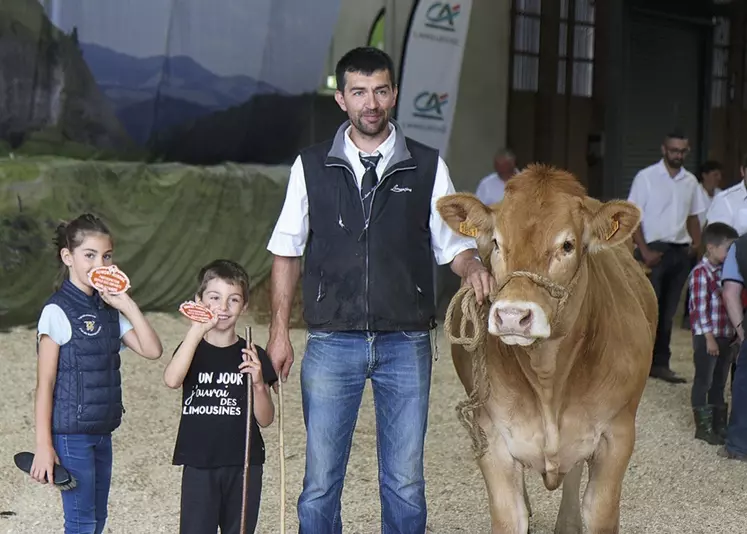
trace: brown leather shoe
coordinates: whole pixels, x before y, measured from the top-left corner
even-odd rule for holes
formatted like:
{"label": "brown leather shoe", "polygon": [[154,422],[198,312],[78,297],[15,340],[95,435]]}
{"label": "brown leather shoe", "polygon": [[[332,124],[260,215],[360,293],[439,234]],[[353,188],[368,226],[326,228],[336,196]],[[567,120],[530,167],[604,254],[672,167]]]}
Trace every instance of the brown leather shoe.
{"label": "brown leather shoe", "polygon": [[671,369],[664,367],[652,367],[650,371],[649,376],[655,378],[671,383],[679,384],[686,383],[685,379],[680,377],[674,373]]}

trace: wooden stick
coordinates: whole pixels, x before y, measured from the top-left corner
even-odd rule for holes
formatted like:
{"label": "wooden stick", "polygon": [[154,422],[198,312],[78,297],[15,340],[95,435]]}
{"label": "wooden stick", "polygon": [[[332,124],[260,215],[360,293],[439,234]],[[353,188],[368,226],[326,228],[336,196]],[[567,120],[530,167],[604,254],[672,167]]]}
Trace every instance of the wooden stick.
{"label": "wooden stick", "polygon": [[[241,515],[240,534],[246,534],[246,513],[250,472],[251,433],[251,424],[253,416],[253,392],[252,375],[246,372],[247,382],[247,402],[246,425],[245,446],[243,478]],[[251,348],[252,338],[252,332],[250,326],[246,326],[245,329],[247,348]]]}
{"label": "wooden stick", "polygon": [[284,421],[283,384],[282,380],[278,378],[278,392],[279,402],[278,425],[278,431],[280,471],[280,533],[285,534],[285,496],[286,492],[285,475],[285,462],[284,439],[284,429],[283,425]]}

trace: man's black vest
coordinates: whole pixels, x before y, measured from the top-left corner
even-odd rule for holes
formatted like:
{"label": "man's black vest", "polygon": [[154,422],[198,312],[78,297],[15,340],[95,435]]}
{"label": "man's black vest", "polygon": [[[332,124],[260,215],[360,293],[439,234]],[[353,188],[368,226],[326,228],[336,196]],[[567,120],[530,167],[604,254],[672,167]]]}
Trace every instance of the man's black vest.
{"label": "man's black vest", "polygon": [[310,329],[345,331],[351,330],[389,331],[425,330],[435,327],[435,303],[433,287],[433,256],[430,231],[431,200],[438,161],[437,151],[404,136],[397,123],[393,156],[374,189],[369,225],[366,229],[361,198],[352,167],[345,155],[345,131],[350,123],[341,126],[333,140],[309,148],[301,152],[308,198],[310,230],[305,252],[303,275],[304,318]]}

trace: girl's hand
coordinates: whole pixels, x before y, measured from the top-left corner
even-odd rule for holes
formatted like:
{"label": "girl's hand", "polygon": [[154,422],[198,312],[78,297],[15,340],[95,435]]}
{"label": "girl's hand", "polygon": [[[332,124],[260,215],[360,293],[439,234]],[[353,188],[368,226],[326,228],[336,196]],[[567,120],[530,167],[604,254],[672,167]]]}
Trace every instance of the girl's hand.
{"label": "girl's hand", "polygon": [[244,373],[251,374],[254,387],[264,384],[261,365],[255,345],[252,343],[249,348],[242,348],[242,354],[244,361],[239,366],[240,372]]}
{"label": "girl's hand", "polygon": [[122,293],[114,295],[107,290],[100,290],[99,293],[103,301],[110,306],[119,311],[125,313],[127,309],[127,307],[134,303],[131,298],[127,293]]}
{"label": "girl's hand", "polygon": [[30,470],[30,474],[33,479],[41,483],[53,483],[54,479],[54,464],[60,464],[60,461],[53,447],[50,444],[49,446],[37,447],[32,465]]}

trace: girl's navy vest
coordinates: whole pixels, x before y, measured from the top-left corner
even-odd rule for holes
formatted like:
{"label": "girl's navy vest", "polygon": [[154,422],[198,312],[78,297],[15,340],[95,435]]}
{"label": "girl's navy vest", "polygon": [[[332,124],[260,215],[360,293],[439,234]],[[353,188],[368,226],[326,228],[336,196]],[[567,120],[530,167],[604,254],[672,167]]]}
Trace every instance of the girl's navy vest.
{"label": "girl's navy vest", "polygon": [[65,280],[60,290],[51,296],[45,305],[54,304],[61,308],[70,322],[72,333],[70,341],[60,347],[57,375],[53,400],[52,434],[108,434],[120,426],[123,412],[120,367],[120,339],[119,312],[102,301],[98,293],[88,296],[69,281]]}

